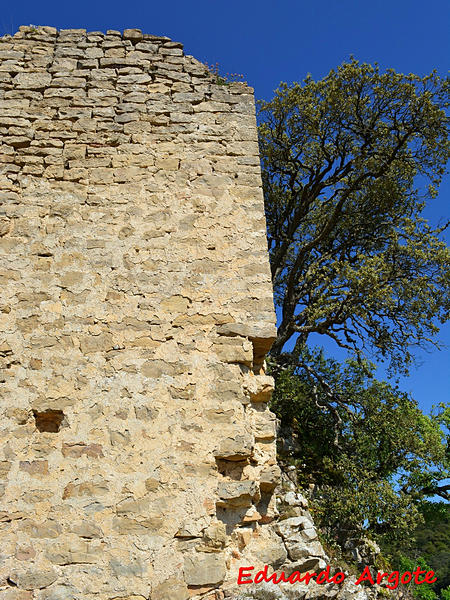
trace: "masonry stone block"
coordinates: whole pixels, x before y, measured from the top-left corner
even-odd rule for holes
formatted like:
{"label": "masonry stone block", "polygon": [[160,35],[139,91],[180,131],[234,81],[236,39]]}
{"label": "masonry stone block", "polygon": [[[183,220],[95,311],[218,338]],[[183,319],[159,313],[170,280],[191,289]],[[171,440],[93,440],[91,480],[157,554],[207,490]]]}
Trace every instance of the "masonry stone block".
{"label": "masonry stone block", "polygon": [[232,81],[220,86],[204,64],[184,54],[182,44],[135,29],[103,32],[24,25],[17,33],[0,38],[0,369],[0,522],[1,526],[0,597],[9,600],[145,600],[197,600],[213,589],[226,588],[236,580],[232,570],[240,545],[239,529],[246,526],[269,544],[256,560],[277,564],[287,555],[280,537],[264,533],[276,515],[273,491],[277,481],[274,420],[267,407],[274,381],[264,373],[264,357],[276,335],[252,88]]}

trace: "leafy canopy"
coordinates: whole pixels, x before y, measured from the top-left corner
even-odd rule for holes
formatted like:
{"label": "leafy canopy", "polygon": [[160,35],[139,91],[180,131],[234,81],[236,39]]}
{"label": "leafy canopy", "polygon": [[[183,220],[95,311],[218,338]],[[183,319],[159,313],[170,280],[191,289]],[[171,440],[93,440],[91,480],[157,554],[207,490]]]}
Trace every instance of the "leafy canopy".
{"label": "leafy canopy", "polygon": [[[421,519],[419,507],[424,494],[440,493],[448,498],[447,486],[440,487],[440,481],[450,476],[450,466],[445,435],[441,425],[445,419],[446,408],[440,406],[433,417],[424,416],[413,399],[390,384],[368,377],[375,370],[373,365],[349,361],[343,366],[330,359],[325,359],[322,351],[307,352],[303,359],[307,361],[314,376],[307,370],[291,368],[282,371],[278,377],[273,406],[281,421],[281,437],[288,441],[280,450],[280,458],[297,465],[301,485],[317,484],[314,503],[319,521],[332,539],[344,540],[350,533],[363,532],[392,539],[401,538],[413,530]],[[327,382],[322,386],[316,384],[317,379]]]}
{"label": "leafy canopy", "polygon": [[406,369],[411,359],[411,345],[428,345],[449,312],[450,257],[448,247],[438,238],[442,229],[433,230],[421,216],[425,198],[434,196],[443,175],[448,153],[446,120],[444,109],[448,85],[434,73],[422,78],[415,75],[401,75],[390,69],[382,74],[378,68],[352,59],[317,83],[308,76],[303,83],[281,84],[272,101],[260,103],[260,142],[271,267],[276,301],[281,310],[281,321],[272,355],[279,355],[287,341],[296,333],[298,350],[304,346],[309,335],[314,332],[328,336],[360,358],[367,347],[390,359],[393,367]]}
{"label": "leafy canopy", "polygon": [[[440,484],[449,474],[449,445],[443,434],[450,421],[449,409],[442,406],[433,417],[424,416],[412,399],[388,383],[377,381],[367,355],[389,360],[392,369],[407,372],[415,346],[434,344],[439,325],[447,319],[450,306],[450,252],[441,235],[446,225],[433,229],[422,216],[426,201],[435,198],[449,154],[446,114],[448,83],[434,72],[424,77],[400,74],[351,59],[319,82],[307,77],[303,83],[281,84],[272,101],[260,103],[260,142],[271,271],[280,320],[277,339],[271,351],[270,365],[277,382],[273,406],[282,422],[282,458],[298,465],[301,484],[316,483],[316,514],[330,535],[339,538],[355,530],[395,539],[406,536],[420,518],[419,507],[423,499],[437,493],[448,499],[449,486]],[[355,358],[344,366],[309,348],[311,333],[328,336]]]}
{"label": "leafy canopy", "polygon": [[[409,563],[415,561],[417,565],[419,556],[427,563],[436,574],[437,580],[432,586],[435,596],[445,600],[450,600],[450,507],[449,503],[424,501],[420,504],[419,509],[424,521],[416,527],[407,538],[397,543],[389,541],[382,546],[383,553],[388,556],[392,566],[399,570],[409,570],[405,562],[411,557]],[[413,596],[420,598],[420,590],[423,586],[414,586]]]}

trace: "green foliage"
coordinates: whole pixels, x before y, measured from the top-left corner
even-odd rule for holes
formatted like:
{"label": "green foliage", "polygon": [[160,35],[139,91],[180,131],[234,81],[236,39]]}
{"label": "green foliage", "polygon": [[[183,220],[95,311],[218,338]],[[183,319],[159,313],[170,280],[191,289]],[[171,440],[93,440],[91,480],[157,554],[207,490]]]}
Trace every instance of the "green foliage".
{"label": "green foliage", "polygon": [[[434,590],[432,584],[424,583],[420,585],[411,584],[409,590],[414,598],[418,600],[439,600],[439,597]],[[429,571],[432,570],[423,557],[420,557],[414,560],[405,556],[400,556],[398,563],[398,570],[402,572],[406,571],[413,572],[418,565],[423,570]]]}
{"label": "green foliage", "polygon": [[389,358],[393,367],[405,369],[411,360],[411,345],[428,345],[450,309],[450,251],[439,238],[440,229],[433,230],[421,216],[425,197],[433,197],[443,175],[448,153],[446,121],[444,110],[447,84],[434,73],[425,77],[399,74],[392,70],[382,73],[378,68],[352,60],[316,83],[308,76],[303,83],[281,84],[271,102],[261,102],[260,144],[272,275],[276,298],[282,317],[272,355],[279,355],[288,340],[297,333],[297,347],[302,349],[311,333],[324,334],[360,357],[367,346],[383,357]]}
{"label": "green foliage", "polygon": [[[395,551],[410,536],[425,519],[423,499],[438,494],[448,499],[450,486],[441,483],[449,474],[450,447],[448,435],[450,407],[441,405],[431,417],[423,414],[412,399],[389,383],[376,380],[369,357],[389,361],[391,370],[407,373],[415,346],[429,347],[450,311],[450,250],[441,239],[445,225],[433,229],[421,216],[426,202],[435,198],[449,155],[446,114],[448,83],[434,72],[427,76],[404,75],[352,60],[317,82],[308,77],[301,83],[281,84],[272,101],[260,103],[260,144],[272,280],[280,318],[277,339],[271,351],[270,368],[277,381],[272,406],[282,422],[280,452],[282,460],[297,465],[301,485],[315,484],[313,508],[330,544],[358,535],[371,536]],[[325,357],[322,351],[309,348],[311,333],[328,336],[355,358],[342,365]],[[417,585],[418,598],[435,600],[437,591]],[[294,349],[284,351],[289,340]],[[426,556],[430,562],[437,557],[431,553]]]}
{"label": "green foliage", "polygon": [[442,600],[450,600],[450,585],[448,588],[444,589],[442,589],[440,593],[441,599]]}
{"label": "green foliage", "polygon": [[298,368],[291,367],[279,372],[272,407],[280,418],[282,435],[288,431],[293,441],[288,451],[280,450],[281,457],[298,466],[300,484],[316,483],[317,489],[313,503],[316,516],[330,538],[342,541],[355,532],[380,536],[392,540],[406,536],[422,518],[418,508],[419,499],[423,498],[424,472],[427,486],[448,476],[445,437],[440,425],[443,410],[432,417],[425,416],[409,396],[387,383],[373,379],[373,365],[349,361],[343,366],[332,360],[326,359],[321,351],[311,352],[305,349],[298,361]]}
{"label": "green foliage", "polygon": [[384,553],[389,556],[392,564],[398,569],[405,556],[412,557],[421,556],[436,574],[437,582],[431,587],[442,600],[447,599],[450,592],[450,504],[423,501],[419,506],[419,510],[423,518],[423,522],[418,525],[407,538],[400,541],[386,540],[382,547]]}

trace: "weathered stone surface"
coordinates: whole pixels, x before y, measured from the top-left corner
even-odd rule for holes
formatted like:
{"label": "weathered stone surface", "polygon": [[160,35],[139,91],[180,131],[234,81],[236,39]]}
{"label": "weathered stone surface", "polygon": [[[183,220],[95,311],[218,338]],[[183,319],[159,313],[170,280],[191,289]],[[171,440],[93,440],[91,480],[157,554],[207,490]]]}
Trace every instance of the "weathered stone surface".
{"label": "weathered stone surface", "polygon": [[22,72],[17,74],[13,81],[17,88],[30,89],[43,89],[47,88],[51,81],[51,75],[45,72],[41,72],[31,73]]}
{"label": "weathered stone surface", "polygon": [[12,224],[10,220],[5,217],[1,217],[3,218],[0,218],[0,237],[6,236],[11,230],[12,226]]}
{"label": "weathered stone surface", "polygon": [[214,451],[214,456],[217,458],[232,461],[236,461],[243,460],[250,457],[252,454],[254,443],[252,436],[247,434],[245,435],[237,434],[233,437],[228,437],[221,440],[218,446]]}
{"label": "weathered stone surface", "polygon": [[48,474],[48,461],[20,461],[19,466],[20,470],[28,473],[31,475],[43,475]]}
{"label": "weathered stone surface", "polygon": [[219,86],[203,64],[185,55],[181,44],[134,29],[104,32],[25,26],[15,36],[0,37],[0,128],[2,132],[0,242],[0,364],[3,380],[0,389],[0,482],[2,538],[0,564],[0,597],[16,600],[130,600],[199,598],[234,581],[234,558],[257,540],[269,549],[249,555],[257,566],[266,560],[277,565],[286,553],[265,530],[276,515],[273,492],[277,479],[273,419],[267,407],[274,381],[264,374],[264,356],[276,335],[252,90],[243,84]]}
{"label": "weathered stone surface", "polygon": [[246,554],[255,562],[245,563],[246,564],[253,564],[258,563],[264,565],[270,565],[274,570],[282,566],[285,562],[287,558],[287,554],[286,549],[279,536],[269,529],[258,531],[258,534],[253,536],[246,547]]}
{"label": "weathered stone surface", "polygon": [[185,582],[174,577],[172,577],[161,583],[154,588],[152,592],[152,600],[166,600],[169,598],[172,600],[187,600],[190,596],[188,588]]}
{"label": "weathered stone surface", "polygon": [[318,539],[318,535],[314,527],[310,527],[301,531],[300,535],[301,535],[302,539],[308,542]]}
{"label": "weathered stone surface", "polygon": [[318,557],[309,557],[307,556],[304,558],[296,561],[288,565],[285,571],[287,576],[290,575],[296,571],[300,573],[304,573],[308,571],[313,571],[318,569],[321,561]]}
{"label": "weathered stone surface", "polygon": [[269,402],[274,388],[274,380],[272,377],[264,375],[255,375],[251,374],[246,376],[244,386],[250,398],[251,402]]}
{"label": "weathered stone surface", "polygon": [[274,440],[276,433],[276,423],[275,416],[269,411],[267,410],[263,412],[257,412],[253,413],[253,428],[254,435],[256,440]]}
{"label": "weathered stone surface", "polygon": [[197,546],[197,550],[208,551],[213,551],[224,548],[228,541],[228,537],[226,531],[226,525],[222,522],[218,521],[212,523],[204,530],[201,545]]}
{"label": "weathered stone surface", "polygon": [[187,585],[198,586],[213,584],[218,584],[224,580],[226,573],[226,568],[224,555],[197,553],[194,555],[187,555],[184,560],[184,575]]}
{"label": "weathered stone surface", "polygon": [[17,586],[26,590],[32,590],[41,589],[47,587],[57,580],[57,571],[53,570],[32,570],[10,574],[10,578]]}
{"label": "weathered stone surface", "polygon": [[275,531],[285,539],[289,538],[293,535],[297,533],[302,530],[314,527],[314,526],[311,520],[304,516],[300,516],[296,517],[293,517],[279,521],[275,526]]}
{"label": "weathered stone surface", "polygon": [[98,538],[102,538],[103,536],[101,528],[95,524],[87,521],[83,521],[78,524],[72,525],[72,531],[80,537],[87,539]]}
{"label": "weathered stone surface", "polygon": [[221,361],[228,363],[234,363],[252,366],[253,362],[253,348],[251,343],[242,338],[227,338],[219,338],[214,345],[214,350]]}
{"label": "weathered stone surface", "polygon": [[[81,597],[80,592],[75,586],[69,585],[53,585],[49,588],[41,591],[39,596],[39,600],[72,600],[75,598]],[[138,600],[142,600],[140,597]]]}
{"label": "weathered stone surface", "polygon": [[33,600],[33,592],[29,591],[23,591],[17,590],[13,588],[13,589],[4,590],[0,591],[0,596],[1,600]]}
{"label": "weathered stone surface", "polygon": [[307,542],[301,541],[297,541],[292,538],[286,542],[286,546],[290,560],[296,561],[300,559],[307,558],[312,556],[316,556],[320,557],[324,556],[324,552],[322,547],[320,543],[316,541],[312,541]]}
{"label": "weathered stone surface", "polygon": [[233,481],[231,482],[220,482],[218,488],[218,493],[219,499],[217,503],[220,506],[229,506],[233,507],[250,506],[260,490],[256,481]]}
{"label": "weathered stone surface", "polygon": [[47,539],[51,539],[56,538],[61,534],[62,530],[61,525],[57,522],[53,520],[49,519],[38,523],[31,521],[26,520],[20,524],[20,530],[32,538]]}
{"label": "weathered stone surface", "polygon": [[125,29],[123,33],[123,37],[124,39],[128,39],[134,41],[139,41],[143,39],[143,35],[141,30],[139,29]]}
{"label": "weathered stone surface", "polygon": [[64,443],[62,449],[62,454],[66,457],[70,457],[79,458],[84,455],[93,458],[99,458],[104,456],[102,446],[99,444],[92,443],[94,444],[74,443],[72,444],[68,443]]}
{"label": "weathered stone surface", "polygon": [[262,325],[255,325],[239,323],[227,323],[217,327],[217,331],[219,335],[228,336],[237,336],[246,337],[252,340],[268,340],[269,348],[276,339],[277,331],[275,326],[273,323],[269,323]]}
{"label": "weathered stone surface", "polygon": [[280,469],[277,465],[273,465],[264,468],[261,472],[260,477],[260,487],[263,492],[269,492],[273,491],[279,482],[281,473]]}

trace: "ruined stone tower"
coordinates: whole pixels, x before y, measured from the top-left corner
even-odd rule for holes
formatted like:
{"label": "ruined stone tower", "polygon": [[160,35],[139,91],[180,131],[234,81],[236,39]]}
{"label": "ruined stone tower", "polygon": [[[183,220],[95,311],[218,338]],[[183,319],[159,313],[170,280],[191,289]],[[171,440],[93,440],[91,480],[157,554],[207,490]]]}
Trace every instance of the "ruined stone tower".
{"label": "ruined stone tower", "polygon": [[21,27],[17,34],[0,39],[0,475],[0,599],[5,600],[184,600],[204,596],[235,578],[237,566],[257,558],[263,563],[284,558],[267,526],[273,515],[273,490],[277,482],[274,417],[267,408],[273,381],[264,374],[264,358],[276,333],[268,259],[253,96],[247,85],[218,80],[198,60],[184,55],[181,44],[133,30],[90,33],[46,27]]}

